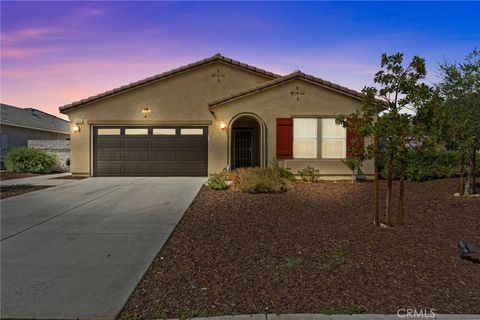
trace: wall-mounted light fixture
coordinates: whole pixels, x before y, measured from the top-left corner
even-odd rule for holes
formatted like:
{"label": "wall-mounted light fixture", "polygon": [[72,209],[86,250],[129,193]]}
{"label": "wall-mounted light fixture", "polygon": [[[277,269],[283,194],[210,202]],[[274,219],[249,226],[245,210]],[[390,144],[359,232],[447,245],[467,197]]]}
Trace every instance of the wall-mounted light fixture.
{"label": "wall-mounted light fixture", "polygon": [[151,112],[152,111],[148,108],[144,108],[142,111],[142,115],[143,114],[146,119],[148,116]]}
{"label": "wall-mounted light fixture", "polygon": [[73,123],[72,130],[74,133],[78,133],[82,130],[81,129],[80,125],[84,123],[83,119],[74,119]]}
{"label": "wall-mounted light fixture", "polygon": [[227,126],[224,122],[220,122],[220,124],[219,125],[221,130],[225,130]]}

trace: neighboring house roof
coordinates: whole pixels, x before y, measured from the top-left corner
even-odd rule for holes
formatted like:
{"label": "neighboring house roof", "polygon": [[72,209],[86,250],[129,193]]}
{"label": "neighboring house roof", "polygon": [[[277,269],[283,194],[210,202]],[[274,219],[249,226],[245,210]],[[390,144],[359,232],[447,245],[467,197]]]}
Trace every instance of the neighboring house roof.
{"label": "neighboring house roof", "polygon": [[65,105],[59,108],[60,112],[63,112],[76,107],[119,93],[140,86],[163,79],[207,64],[219,61],[225,63],[245,69],[265,76],[274,79],[282,76],[265,70],[225,57],[220,54],[216,54],[213,56],[175,69],[138,81],[128,84],[94,96],[89,97],[73,103]]}
{"label": "neighboring house roof", "polygon": [[39,110],[31,108],[26,108],[24,109],[5,104],[0,104],[0,116],[1,124],[25,128],[51,132],[69,134],[69,122]]}
{"label": "neighboring house roof", "polygon": [[359,92],[322,79],[299,71],[296,71],[292,73],[282,77],[280,77],[244,91],[218,99],[209,103],[210,108],[214,108],[225,103],[250,95],[254,94],[260,91],[266,90],[284,83],[290,81],[298,79],[308,81],[338,92],[358,99],[362,99],[364,95]]}

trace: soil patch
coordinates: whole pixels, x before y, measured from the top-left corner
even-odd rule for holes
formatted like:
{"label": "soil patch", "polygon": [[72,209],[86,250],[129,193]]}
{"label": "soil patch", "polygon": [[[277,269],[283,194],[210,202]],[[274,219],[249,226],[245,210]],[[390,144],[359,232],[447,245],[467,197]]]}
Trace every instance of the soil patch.
{"label": "soil patch", "polygon": [[50,187],[51,186],[21,185],[15,185],[11,186],[1,186],[0,189],[0,198],[3,199],[15,196],[22,194],[40,190],[45,189]]}
{"label": "soil patch", "polygon": [[[388,229],[372,226],[372,183],[358,183],[344,182],[296,183],[285,194],[247,194],[229,191],[214,191],[204,186],[126,305],[121,315],[137,315],[148,319],[161,316],[242,314],[263,313],[323,313],[327,310],[352,310],[365,313],[394,313],[400,308],[435,308],[437,313],[480,313],[480,265],[458,259],[457,242],[462,239],[480,247],[480,197],[454,197],[459,179],[446,179],[417,183],[406,183],[405,225]],[[386,185],[382,181],[382,196]]]}
{"label": "soil patch", "polygon": [[1,172],[0,173],[0,181],[8,180],[25,178],[37,176],[41,175],[42,174],[24,173],[19,173],[3,171]]}
{"label": "soil patch", "polygon": [[82,176],[76,176],[68,175],[70,176],[65,176],[53,178],[50,178],[50,180],[57,180],[55,179],[62,180],[81,180],[86,178],[88,177]]}

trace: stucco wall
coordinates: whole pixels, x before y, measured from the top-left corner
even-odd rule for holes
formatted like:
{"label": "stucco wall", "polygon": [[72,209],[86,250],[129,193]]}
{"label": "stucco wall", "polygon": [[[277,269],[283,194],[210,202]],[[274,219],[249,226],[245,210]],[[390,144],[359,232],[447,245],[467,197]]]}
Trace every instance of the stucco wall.
{"label": "stucco wall", "polygon": [[[266,123],[266,163],[272,161],[276,155],[276,118],[285,118],[293,116],[308,117],[335,117],[342,114],[349,114],[362,107],[360,100],[331,90],[303,80],[293,80],[265,91],[241,98],[219,106],[213,109],[219,121],[229,123],[232,118],[241,113],[254,113]],[[319,169],[320,173],[323,177],[334,176],[344,176],[349,179],[351,172],[340,160],[325,159],[305,160],[299,158],[280,162],[295,172],[309,165]],[[363,165],[362,171],[367,175],[373,174],[373,164],[370,160]],[[292,95],[291,91],[296,91],[297,85],[302,95]]]}
{"label": "stucco wall", "polygon": [[[202,125],[209,124],[209,172],[219,171],[226,163],[227,157],[226,140],[226,132],[221,130],[208,108],[208,102],[252,87],[271,79],[268,77],[220,62],[214,62],[183,73],[109,97],[67,112],[72,125],[77,120],[83,120],[80,133],[71,133],[71,172],[76,175],[90,175],[91,162],[91,129],[93,125],[117,124],[128,125],[176,125],[181,124]],[[152,111],[147,118],[141,113],[142,109],[147,107]],[[218,83],[218,78],[211,76],[218,71],[224,75]]]}
{"label": "stucco wall", "polygon": [[[234,117],[244,113],[252,113],[257,115],[263,123],[265,142],[262,152],[263,163],[268,163],[276,157],[276,118],[296,116],[325,117],[351,113],[361,107],[361,102],[357,99],[307,81],[295,79],[251,96],[247,96],[213,108],[214,115],[209,111],[208,102],[248,89],[271,79],[261,75],[220,62],[214,62],[181,74],[121,93],[66,112],[73,124],[77,120],[82,120],[80,133],[71,133],[71,172],[76,175],[90,175],[91,161],[91,126],[112,125],[209,125],[209,154],[208,173],[221,171],[229,162],[229,143],[230,127],[224,130],[220,130],[220,122],[229,124]],[[328,177],[334,175],[350,178],[350,172],[340,160],[325,160],[320,159],[312,161],[296,160],[288,160],[286,165],[296,172],[308,165],[318,168],[322,176]],[[367,162],[362,170],[367,175],[373,172],[371,163]],[[150,108],[151,112],[147,119],[141,112],[146,107]],[[211,76],[218,71],[225,76],[219,79]],[[292,95],[298,86],[303,95]]]}

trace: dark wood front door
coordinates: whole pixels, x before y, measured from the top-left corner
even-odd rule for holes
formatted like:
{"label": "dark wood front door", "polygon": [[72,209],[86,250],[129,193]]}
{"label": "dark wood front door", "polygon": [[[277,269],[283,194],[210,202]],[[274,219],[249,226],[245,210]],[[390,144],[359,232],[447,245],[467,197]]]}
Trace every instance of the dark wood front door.
{"label": "dark wood front door", "polygon": [[252,133],[253,129],[247,128],[236,128],[233,130],[234,150],[233,168],[246,167],[250,167],[254,166],[253,161],[253,154],[252,150],[253,144],[253,139]]}
{"label": "dark wood front door", "polygon": [[208,127],[189,127],[185,126],[173,127],[110,127],[93,127],[93,176],[207,176],[208,160]]}

